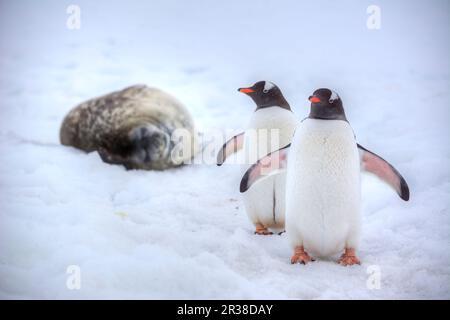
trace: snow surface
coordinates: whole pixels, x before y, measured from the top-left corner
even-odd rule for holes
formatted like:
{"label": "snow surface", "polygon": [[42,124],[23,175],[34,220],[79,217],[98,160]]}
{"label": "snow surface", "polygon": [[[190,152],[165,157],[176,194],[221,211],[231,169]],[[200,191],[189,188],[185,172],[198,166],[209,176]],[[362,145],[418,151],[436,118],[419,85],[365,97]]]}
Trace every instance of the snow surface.
{"label": "snow surface", "polygon": [[[381,9],[381,30],[368,30],[366,9],[373,1],[214,1],[77,1],[0,1],[0,298],[21,298],[232,298],[347,299],[450,298],[450,222],[449,199],[450,182],[449,107],[449,1],[375,1]],[[241,173],[238,166],[193,165],[163,172],[127,171],[123,167],[104,164],[96,153],[87,154],[58,144],[60,121],[73,106],[86,99],[139,82],[171,92],[189,107],[200,129],[243,129],[254,107],[252,101],[235,90],[250,85],[259,80],[271,80],[280,87],[300,119],[308,115],[307,97],[318,87],[329,87],[337,91],[344,103],[346,114],[361,144],[389,160],[405,177],[411,189],[411,202],[403,202],[392,190],[371,176],[363,176],[363,231],[360,252],[361,266],[341,267],[332,259],[303,266],[289,264],[291,251],[285,236],[256,237],[244,211],[238,188]],[[81,30],[66,29],[67,5],[76,4],[81,7]],[[66,286],[68,265],[81,267],[81,290],[69,290]],[[381,270],[381,289],[369,289],[366,284],[373,264]]]}

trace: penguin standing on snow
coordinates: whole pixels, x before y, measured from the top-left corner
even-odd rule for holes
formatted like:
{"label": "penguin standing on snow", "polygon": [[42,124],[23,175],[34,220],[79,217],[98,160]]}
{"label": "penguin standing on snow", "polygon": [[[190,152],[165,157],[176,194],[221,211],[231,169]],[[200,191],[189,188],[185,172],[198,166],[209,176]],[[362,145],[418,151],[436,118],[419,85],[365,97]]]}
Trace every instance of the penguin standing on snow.
{"label": "penguin standing on snow", "polygon": [[311,103],[310,115],[298,127],[292,140],[291,146],[279,150],[260,160],[247,171],[241,182],[241,192],[245,192],[255,181],[263,177],[261,171],[275,161],[278,169],[287,167],[286,204],[286,233],[294,249],[291,263],[307,263],[313,260],[309,254],[316,256],[329,256],[344,251],[338,262],[343,265],[361,264],[356,255],[360,234],[360,168],[373,173],[392,186],[403,200],[409,200],[409,189],[404,179],[395,168],[383,159],[356,143],[354,134],[346,118],[341,100],[336,93],[328,89],[317,89],[309,99]]}
{"label": "penguin standing on snow", "polygon": [[[248,169],[249,165],[255,162],[269,152],[273,152],[290,143],[296,126],[298,122],[280,89],[274,84],[268,81],[259,81],[250,87],[237,89],[238,91],[247,95],[252,98],[256,105],[256,109],[250,120],[246,131],[232,138],[224,144],[217,158],[217,165],[222,165],[227,157],[243,147],[246,157],[244,171]],[[255,234],[265,235],[284,231],[286,173],[282,172],[278,175],[273,175],[244,194],[243,198],[246,211],[250,219],[255,226]]]}

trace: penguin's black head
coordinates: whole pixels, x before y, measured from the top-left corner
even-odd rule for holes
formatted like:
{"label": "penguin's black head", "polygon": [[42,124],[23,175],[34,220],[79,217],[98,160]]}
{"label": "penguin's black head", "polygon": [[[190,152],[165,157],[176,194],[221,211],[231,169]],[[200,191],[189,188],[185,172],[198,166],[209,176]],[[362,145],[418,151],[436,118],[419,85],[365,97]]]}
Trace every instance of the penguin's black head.
{"label": "penguin's black head", "polygon": [[314,91],[313,95],[308,98],[311,103],[311,108],[309,118],[317,119],[332,120],[342,120],[347,121],[343,107],[342,102],[338,94],[331,90],[326,88],[321,88]]}
{"label": "penguin's black head", "polygon": [[280,89],[276,85],[271,82],[267,81],[258,81],[253,86],[245,88],[239,88],[238,91],[246,94],[251,97],[256,104],[258,109],[276,106],[289,110],[291,110],[289,104],[285,99]]}

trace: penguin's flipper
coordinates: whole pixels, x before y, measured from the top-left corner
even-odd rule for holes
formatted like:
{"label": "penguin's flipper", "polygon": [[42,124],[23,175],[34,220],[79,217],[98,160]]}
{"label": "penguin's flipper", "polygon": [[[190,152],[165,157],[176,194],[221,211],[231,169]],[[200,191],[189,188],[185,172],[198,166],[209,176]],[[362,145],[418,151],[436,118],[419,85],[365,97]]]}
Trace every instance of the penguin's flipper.
{"label": "penguin's flipper", "polygon": [[220,166],[224,163],[227,157],[228,157],[232,154],[242,149],[244,141],[244,132],[243,132],[239,134],[235,136],[234,136],[223,145],[217,156],[217,165]]}
{"label": "penguin's flipper", "polygon": [[260,159],[247,170],[242,179],[240,185],[240,192],[242,193],[246,191],[256,182],[260,180],[284,170],[286,170],[287,164],[287,159],[289,151],[290,143],[288,145],[278,150],[271,153]]}
{"label": "penguin's flipper", "polygon": [[401,175],[392,165],[382,158],[374,153],[368,150],[361,145],[357,144],[359,150],[361,162],[361,166],[362,170],[375,174],[375,175],[395,189],[395,190],[403,201],[408,201],[410,196],[409,188],[405,180]]}

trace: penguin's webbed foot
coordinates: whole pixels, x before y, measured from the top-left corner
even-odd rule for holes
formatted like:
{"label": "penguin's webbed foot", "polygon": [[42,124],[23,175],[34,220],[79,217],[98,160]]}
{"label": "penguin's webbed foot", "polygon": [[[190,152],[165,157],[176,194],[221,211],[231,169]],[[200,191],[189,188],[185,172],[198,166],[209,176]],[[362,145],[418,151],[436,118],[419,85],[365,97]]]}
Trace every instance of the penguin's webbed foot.
{"label": "penguin's webbed foot", "polygon": [[361,264],[359,259],[357,258],[355,253],[355,249],[347,248],[346,248],[344,253],[341,256],[338,262],[341,265],[345,266],[349,266],[357,264],[359,265]]}
{"label": "penguin's webbed foot", "polygon": [[309,262],[315,261],[314,259],[310,257],[306,251],[304,251],[304,247],[302,246],[297,246],[295,248],[293,256],[291,258],[291,264],[299,263],[302,264],[306,264]]}
{"label": "penguin's webbed foot", "polygon": [[261,235],[272,235],[273,233],[268,230],[265,226],[260,223],[258,223],[254,226],[256,226],[256,230],[255,230],[254,234]]}

